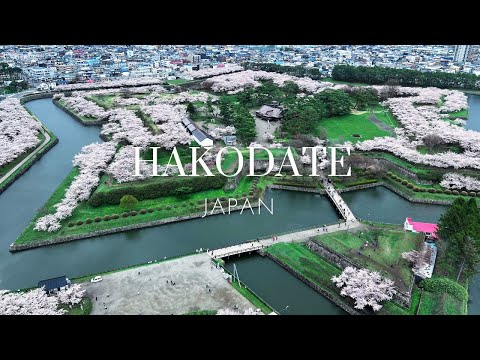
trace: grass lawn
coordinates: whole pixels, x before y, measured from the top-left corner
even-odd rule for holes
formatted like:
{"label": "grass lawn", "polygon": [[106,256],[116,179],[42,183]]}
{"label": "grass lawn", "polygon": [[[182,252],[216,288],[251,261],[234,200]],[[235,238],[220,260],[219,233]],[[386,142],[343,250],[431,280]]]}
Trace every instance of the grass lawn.
{"label": "grass lawn", "polygon": [[380,120],[386,124],[393,127],[401,127],[401,125],[399,121],[395,118],[389,109],[385,107],[385,108],[380,105],[377,105],[374,109],[374,115]]}
{"label": "grass lawn", "polygon": [[82,301],[81,303],[76,305],[71,308],[67,305],[66,305],[61,306],[68,312],[64,315],[89,315],[93,309],[93,305],[91,299],[87,297],[85,297]]}
{"label": "grass lawn", "polygon": [[263,313],[267,315],[274,311],[274,310],[248,288],[245,287],[245,284],[241,283],[241,286],[237,281],[233,281],[235,282],[232,282],[232,286],[243,296],[253,305],[254,309],[260,308]]}
{"label": "grass lawn", "polygon": [[453,119],[460,118],[468,118],[468,109],[464,109],[456,112],[453,112],[448,114],[450,119],[455,120]]}
{"label": "grass lawn", "polygon": [[[368,139],[372,139],[376,137],[389,136],[389,132],[380,129],[369,120],[370,113],[368,111],[362,114],[350,114],[338,117],[333,117],[320,120],[314,130],[314,134],[318,136],[322,128],[326,131],[328,140],[333,143],[337,143],[345,141],[350,141],[354,143]],[[358,138],[353,136],[354,133],[362,136]]]}
{"label": "grass lawn", "polygon": [[421,301],[419,310],[417,315],[466,315],[465,311],[466,307],[464,303],[451,295],[444,293],[433,293],[424,291],[421,297]]}
{"label": "grass lawn", "polygon": [[[119,205],[113,205],[93,207],[84,202],[80,203],[70,218],[62,221],[62,227],[59,231],[52,233],[35,231],[34,228],[36,219],[47,214],[55,211],[54,205],[61,201],[66,190],[78,173],[78,169],[74,168],[53,194],[47,202],[39,211],[31,222],[17,239],[14,244],[23,244],[38,241],[50,240],[62,236],[90,233],[90,232],[152,221],[165,219],[177,216],[188,215],[196,213],[204,214],[204,198],[236,197],[240,198],[247,194],[251,188],[253,179],[245,176],[234,191],[226,192],[222,189],[214,189],[190,194],[182,198],[172,196],[139,201],[134,210],[149,209],[154,211],[124,218],[112,219],[108,221],[93,222],[89,224],[76,225],[69,227],[67,223],[81,221],[85,222],[87,218],[102,217],[106,215],[121,214],[126,211]],[[152,178],[144,181],[157,181],[158,178]]]}
{"label": "grass lawn", "polygon": [[[404,185],[388,177],[384,178],[384,182],[389,184],[399,190],[406,195],[412,198],[423,200],[428,200],[426,199],[434,200],[447,201],[452,202],[459,197],[463,197],[467,201],[472,197],[459,195],[423,192],[416,192]],[[427,185],[413,184],[420,188],[424,188],[429,189],[433,188],[436,189],[441,188],[439,184],[431,185]],[[477,197],[474,198],[478,205],[480,205],[480,199]]]}
{"label": "grass lawn", "polygon": [[[401,254],[419,248],[423,238],[421,234],[412,233],[397,229],[398,230],[371,227],[371,228],[358,230],[354,232],[346,231],[342,231],[329,234],[321,235],[315,237],[315,241],[349,258],[364,267],[379,272],[383,275],[395,281],[396,286],[408,292],[412,278],[412,274],[409,265],[406,260],[401,258]],[[373,241],[378,238],[378,247],[373,247]],[[368,247],[363,246],[368,240]]]}
{"label": "grass lawn", "polygon": [[[305,245],[296,243],[277,243],[265,249],[269,254],[282,261],[292,268],[293,270],[302,275],[320,287],[335,298],[338,302],[345,303],[352,305],[352,301],[349,301],[340,295],[340,291],[331,280],[332,276],[340,275],[341,270],[318,255],[307,248]],[[388,301],[383,304],[384,306],[379,314],[393,314],[408,315],[410,311],[399,306],[392,302]]]}
{"label": "grass lawn", "polygon": [[115,105],[114,101],[117,96],[116,94],[114,95],[92,95],[86,98],[96,103],[98,105],[106,109],[110,109],[114,107]]}
{"label": "grass lawn", "polygon": [[190,80],[182,79],[174,79],[172,80],[166,80],[166,83],[173,85],[177,85],[184,84],[190,82]]}

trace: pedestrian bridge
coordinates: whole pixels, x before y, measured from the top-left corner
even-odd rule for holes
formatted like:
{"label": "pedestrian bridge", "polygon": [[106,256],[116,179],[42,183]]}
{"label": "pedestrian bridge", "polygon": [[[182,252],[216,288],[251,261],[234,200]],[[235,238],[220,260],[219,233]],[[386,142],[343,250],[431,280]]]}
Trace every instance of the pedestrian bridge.
{"label": "pedestrian bridge", "polygon": [[267,246],[266,242],[264,245],[265,240],[259,240],[261,241],[256,241],[244,243],[237,245],[232,246],[213,250],[206,252],[214,259],[225,258],[237,254],[248,253],[259,250]]}

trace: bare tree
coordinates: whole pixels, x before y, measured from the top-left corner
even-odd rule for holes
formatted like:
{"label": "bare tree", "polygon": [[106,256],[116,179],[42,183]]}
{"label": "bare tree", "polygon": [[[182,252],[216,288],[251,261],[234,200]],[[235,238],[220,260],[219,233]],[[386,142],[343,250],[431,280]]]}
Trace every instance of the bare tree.
{"label": "bare tree", "polygon": [[394,79],[389,79],[386,83],[382,90],[379,94],[381,101],[385,100],[389,98],[398,96],[398,84],[399,86],[398,80]]}
{"label": "bare tree", "polygon": [[432,151],[434,147],[438,146],[444,143],[443,139],[439,136],[434,134],[431,134],[426,136],[422,139],[424,144],[428,147],[430,151]]}

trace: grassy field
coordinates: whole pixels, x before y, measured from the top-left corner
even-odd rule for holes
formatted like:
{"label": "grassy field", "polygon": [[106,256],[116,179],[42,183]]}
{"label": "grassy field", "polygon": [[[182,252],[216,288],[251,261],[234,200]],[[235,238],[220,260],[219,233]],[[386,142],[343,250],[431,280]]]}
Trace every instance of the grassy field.
{"label": "grassy field", "polygon": [[86,98],[96,103],[98,105],[106,109],[110,109],[114,107],[115,105],[114,100],[116,99],[117,95],[92,95]]}
{"label": "grassy field", "polygon": [[62,307],[68,312],[64,315],[89,315],[94,307],[90,298],[86,297],[87,298],[84,298],[80,304],[76,305],[71,308],[69,306],[65,305]]}
{"label": "grassy field", "polygon": [[[314,131],[315,135],[319,135],[322,128],[326,131],[328,139],[332,143],[337,143],[345,141],[350,141],[353,143],[378,137],[386,136],[390,135],[389,132],[380,129],[369,120],[370,112],[364,112],[366,113],[355,115],[357,114],[350,114],[338,117],[327,118],[319,121]],[[357,138],[352,135],[357,134],[362,137]]]}
{"label": "grassy field", "polygon": [[273,310],[272,308],[271,308],[254,293],[248,288],[246,288],[244,284],[240,285],[237,281],[233,281],[235,282],[232,282],[232,286],[253,305],[255,309],[260,308],[263,313],[267,315],[274,311]]}
{"label": "grassy field", "polygon": [[[355,231],[356,232],[344,231],[316,236],[314,240],[328,248],[349,258],[364,267],[379,272],[383,275],[395,281],[396,285],[401,289],[408,291],[411,283],[412,275],[409,264],[405,260],[401,258],[401,254],[419,248],[422,241],[422,235],[399,230],[376,228],[369,228]],[[373,244],[376,238],[379,244],[375,247]],[[368,242],[367,246],[364,245]]]}
{"label": "grassy field", "polygon": [[[393,187],[399,190],[408,197],[421,200],[432,200],[447,201],[452,202],[459,197],[463,197],[467,201],[472,197],[459,195],[423,192],[416,192],[404,185],[388,177],[384,178],[384,182],[389,184]],[[439,184],[431,185],[425,185],[413,184],[420,188],[424,188],[429,189],[433,188],[436,189],[441,188]],[[480,199],[477,197],[474,198],[478,205],[480,205]]]}
{"label": "grassy field", "polygon": [[464,109],[456,112],[453,112],[448,114],[450,119],[455,120],[453,119],[460,118],[468,118],[468,109]]}
{"label": "grassy field", "polygon": [[[339,290],[331,280],[332,276],[340,275],[341,270],[307,248],[305,245],[296,243],[279,243],[271,246],[264,250],[285,263],[298,273],[302,275],[320,287],[336,299],[341,303],[347,303],[350,307],[352,302],[341,296]],[[378,314],[391,314],[408,315],[410,311],[401,307],[390,301],[383,303],[384,306]]]}
{"label": "grassy field", "polygon": [[166,80],[166,83],[173,85],[177,85],[184,84],[190,82],[190,80],[180,79],[174,79],[172,80]]}
{"label": "grassy field", "polygon": [[424,291],[421,297],[421,301],[420,306],[418,311],[418,315],[466,315],[465,308],[466,308],[465,304],[461,301],[450,295],[446,293],[433,293]]}
{"label": "grassy field", "polygon": [[[45,241],[54,239],[61,236],[84,234],[98,230],[102,230],[129,225],[171,218],[177,216],[188,215],[196,213],[204,214],[204,202],[205,198],[235,197],[240,198],[249,193],[253,181],[251,177],[244,177],[234,191],[226,192],[222,189],[215,189],[189,194],[182,198],[172,196],[139,201],[134,210],[150,209],[154,211],[124,218],[120,216],[118,219],[114,219],[86,224],[85,220],[116,214],[120,215],[126,210],[119,205],[113,205],[93,207],[84,202],[80,203],[71,217],[62,222],[62,227],[59,231],[52,233],[35,231],[34,228],[36,219],[47,214],[55,211],[54,205],[60,202],[74,178],[78,173],[78,169],[74,168],[53,194],[46,204],[41,208],[32,221],[17,239],[14,244],[23,244],[38,241]],[[84,221],[82,225],[67,226],[71,222],[75,223],[78,221]]]}

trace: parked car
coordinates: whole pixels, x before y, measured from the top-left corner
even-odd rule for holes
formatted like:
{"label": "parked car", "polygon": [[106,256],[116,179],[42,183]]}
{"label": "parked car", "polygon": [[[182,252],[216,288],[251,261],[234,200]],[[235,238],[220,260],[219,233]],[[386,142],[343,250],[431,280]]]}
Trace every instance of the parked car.
{"label": "parked car", "polygon": [[91,283],[94,283],[102,281],[103,279],[101,276],[97,276],[91,279]]}

